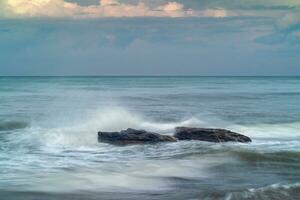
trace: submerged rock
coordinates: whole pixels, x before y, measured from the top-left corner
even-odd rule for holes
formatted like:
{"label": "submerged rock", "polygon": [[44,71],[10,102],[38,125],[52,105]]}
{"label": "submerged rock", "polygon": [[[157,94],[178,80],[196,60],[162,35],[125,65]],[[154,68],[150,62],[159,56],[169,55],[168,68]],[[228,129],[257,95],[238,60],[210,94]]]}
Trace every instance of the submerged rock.
{"label": "submerged rock", "polygon": [[144,130],[137,130],[129,128],[130,129],[119,131],[121,132],[98,132],[98,141],[100,142],[124,146],[122,145],[141,144],[153,143],[166,142],[176,142],[177,140],[176,138],[172,136],[163,135],[157,134],[159,133],[148,132]]}
{"label": "submerged rock", "polygon": [[220,129],[200,128],[178,127],[177,127],[176,130],[174,137],[178,139],[179,140],[198,140],[203,141],[220,143],[221,142],[239,142],[244,143],[251,142],[251,140],[249,137],[224,129]]}

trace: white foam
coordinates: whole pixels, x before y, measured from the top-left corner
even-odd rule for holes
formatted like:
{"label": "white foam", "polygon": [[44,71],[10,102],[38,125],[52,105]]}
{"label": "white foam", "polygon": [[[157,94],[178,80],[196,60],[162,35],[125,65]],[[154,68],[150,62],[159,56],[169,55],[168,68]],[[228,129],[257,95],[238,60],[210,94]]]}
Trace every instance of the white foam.
{"label": "white foam", "polygon": [[295,138],[299,138],[300,136],[300,122],[295,122],[297,123],[291,123],[271,124],[257,124],[241,126],[242,125],[233,125],[229,126],[229,129],[235,130],[235,131],[243,133],[251,137],[256,138],[279,138],[284,139]]}
{"label": "white foam", "polygon": [[269,185],[268,185],[264,187],[256,188],[252,188],[248,189],[249,192],[254,193],[260,193],[268,191],[276,190],[282,192],[282,190],[287,190],[291,189],[298,188],[300,187],[300,183],[282,184],[284,183],[277,183]]}
{"label": "white foam", "polygon": [[[52,191],[63,190],[90,190],[101,189],[106,190],[123,188],[125,191],[130,189],[139,190],[156,190],[172,188],[173,184],[169,182],[170,178],[203,179],[214,175],[209,173],[211,168],[217,165],[228,162],[233,163],[235,158],[222,157],[218,156],[203,156],[193,158],[185,156],[184,159],[178,159],[174,157],[164,160],[157,159],[157,160],[147,157],[152,147],[126,147],[122,148],[104,145],[97,142],[97,131],[117,131],[128,128],[144,129],[165,134],[173,134],[175,126],[214,127],[218,127],[218,124],[210,124],[194,117],[177,122],[163,123],[144,117],[140,114],[131,112],[124,108],[120,107],[111,107],[113,108],[100,109],[96,110],[89,114],[82,114],[82,116],[74,116],[74,122],[65,125],[63,121],[55,127],[33,126],[22,131],[20,135],[12,135],[12,140],[18,144],[31,143],[37,143],[45,155],[35,154],[29,154],[25,156],[18,157],[19,153],[12,159],[11,163],[16,163],[21,170],[26,166],[34,166],[38,168],[36,174],[31,174],[32,179],[38,180],[38,184],[34,185],[34,181],[30,187],[32,189]],[[280,147],[280,150],[284,149],[282,145],[287,146],[291,144],[293,149],[300,143],[282,143],[281,138],[286,138],[286,136],[294,136],[298,134],[299,124],[290,124],[272,125],[262,124],[247,126],[230,125],[218,128],[228,128],[234,131],[240,132],[255,138],[274,137],[278,137],[274,144],[265,144],[270,140],[260,140],[261,143],[254,142],[249,145],[241,146],[235,148],[252,148],[256,151],[260,149],[266,150],[269,145],[273,152],[274,147]],[[183,142],[180,144],[167,144],[161,151],[156,151],[157,156],[161,156],[161,152],[168,156],[168,152],[184,152],[187,148],[181,145],[187,144]],[[224,148],[224,145],[214,145],[209,148]],[[49,176],[48,169],[53,175]],[[60,169],[72,169],[66,171]],[[189,147],[193,143],[188,143]],[[43,178],[43,174],[48,175]],[[201,151],[196,149],[194,152]]]}
{"label": "white foam", "polygon": [[[199,119],[194,117],[184,120],[176,122],[171,122],[163,123],[154,121],[151,119],[146,118],[139,114],[131,112],[124,108],[120,107],[112,107],[108,108],[100,108],[88,114],[82,114],[82,116],[74,116],[74,120],[73,123],[66,123],[62,120],[56,127],[48,127],[34,126],[26,129],[28,133],[21,135],[30,142],[37,141],[43,146],[56,148],[59,147],[77,147],[75,148],[91,147],[98,145],[97,138],[97,131],[118,131],[129,128],[143,129],[160,133],[173,135],[174,131],[174,128],[178,126],[205,127],[210,127],[227,128],[254,138],[273,138],[281,139],[279,141],[286,139],[300,137],[300,123],[278,124],[260,124],[244,126],[232,124],[231,125],[219,126],[216,124],[208,123]],[[23,139],[19,135],[18,140]]]}
{"label": "white foam", "polygon": [[208,169],[223,162],[222,159],[208,158],[210,157],[200,158],[193,157],[180,160],[146,160],[132,161],[129,163],[106,163],[100,164],[95,168],[86,168],[82,167],[74,171],[59,171],[51,176],[45,175],[39,172],[34,173],[32,176],[33,180],[37,177],[39,181],[38,184],[32,183],[30,189],[35,189],[39,191],[52,191],[59,192],[60,190],[64,191],[93,190],[102,191],[100,190],[109,191],[117,190],[120,191],[155,191],[172,189],[174,183],[168,178],[204,179],[211,176]]}
{"label": "white foam", "polygon": [[64,124],[60,122],[59,127],[45,128],[38,126],[32,127],[27,129],[28,134],[23,135],[26,137],[30,137],[35,140],[39,140],[39,142],[47,147],[51,147],[64,146],[69,147],[74,146],[78,147],[96,145],[97,143],[97,131],[118,131],[129,128],[142,129],[158,132],[165,134],[173,134],[175,126],[204,126],[204,122],[196,118],[191,118],[180,122],[164,123],[159,123],[143,117],[143,116],[136,113],[132,113],[125,109],[120,107],[112,107],[114,108],[99,109],[79,119],[75,115],[74,119],[76,119],[72,125],[64,126]]}

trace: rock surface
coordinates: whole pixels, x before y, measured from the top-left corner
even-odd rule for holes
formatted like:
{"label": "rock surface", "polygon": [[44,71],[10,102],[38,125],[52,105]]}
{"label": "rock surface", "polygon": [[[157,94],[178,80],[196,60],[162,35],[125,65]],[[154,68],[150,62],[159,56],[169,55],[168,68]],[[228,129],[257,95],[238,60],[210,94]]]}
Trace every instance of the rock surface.
{"label": "rock surface", "polygon": [[98,132],[98,141],[100,142],[124,146],[122,145],[141,144],[153,143],[166,142],[176,142],[177,140],[176,138],[172,136],[163,135],[157,134],[159,133],[148,132],[144,130],[137,130],[129,128],[130,129],[119,131],[121,132]]}
{"label": "rock surface", "polygon": [[220,143],[221,142],[236,142],[247,143],[252,141],[249,137],[224,129],[216,129],[198,128],[178,127],[177,126],[176,131],[174,137],[178,139],[179,140],[198,140],[203,141]]}

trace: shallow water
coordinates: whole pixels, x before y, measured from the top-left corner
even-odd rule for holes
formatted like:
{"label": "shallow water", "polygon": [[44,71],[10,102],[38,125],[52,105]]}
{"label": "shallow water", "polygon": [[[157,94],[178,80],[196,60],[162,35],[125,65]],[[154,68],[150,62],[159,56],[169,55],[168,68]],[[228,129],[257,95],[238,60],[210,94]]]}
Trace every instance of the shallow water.
{"label": "shallow water", "polygon": [[[280,199],[300,199],[300,78],[294,77],[71,77],[0,77],[0,199],[138,199]],[[232,143],[220,144],[192,141],[165,144],[119,147],[97,143],[97,131],[117,131],[128,127],[153,131],[165,134],[173,134],[175,126],[188,126],[226,128],[250,136],[254,141],[250,144],[236,144]]]}

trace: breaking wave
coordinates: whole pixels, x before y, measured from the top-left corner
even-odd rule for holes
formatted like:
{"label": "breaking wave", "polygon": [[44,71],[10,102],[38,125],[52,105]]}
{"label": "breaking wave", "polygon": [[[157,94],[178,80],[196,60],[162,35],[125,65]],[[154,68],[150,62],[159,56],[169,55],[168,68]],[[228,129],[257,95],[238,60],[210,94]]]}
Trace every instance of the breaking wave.
{"label": "breaking wave", "polygon": [[[262,124],[247,126],[233,125],[218,126],[218,124],[213,124],[213,122],[204,121],[196,117],[192,117],[175,122],[158,122],[151,119],[147,118],[142,115],[132,112],[120,107],[116,107],[112,108],[100,109],[79,118],[75,115],[71,124],[62,122],[56,127],[46,127],[35,125],[27,128],[26,129],[27,124],[22,122],[8,122],[0,124],[0,130],[11,130],[19,128],[26,128],[23,134],[22,137],[14,138],[14,140],[21,140],[22,144],[26,139],[29,142],[36,141],[45,146],[74,146],[86,146],[97,145],[97,131],[118,131],[129,128],[142,129],[172,135],[176,126],[204,127],[227,128],[240,133],[244,134],[253,138],[255,143],[253,144],[266,145],[276,145],[286,143],[297,147],[300,142],[299,137],[300,123],[271,125],[269,124]],[[260,140],[266,138],[269,140]],[[292,141],[288,139],[294,139]],[[273,142],[272,138],[275,139]]]}
{"label": "breaking wave", "polygon": [[26,130],[27,133],[23,135],[25,137],[22,139],[27,139],[32,141],[32,139],[37,140],[47,146],[82,146],[93,145],[97,144],[97,132],[101,130],[102,131],[118,131],[129,128],[142,129],[158,132],[164,134],[173,134],[175,126],[205,126],[204,122],[196,118],[192,118],[178,122],[163,123],[152,121],[151,119],[147,119],[141,115],[134,113],[122,108],[111,108],[109,109],[103,109],[99,110],[92,114],[87,115],[84,119],[76,120],[76,117],[74,117],[75,121],[70,125],[64,126],[62,122],[59,127],[43,127],[38,125],[29,127]]}
{"label": "breaking wave", "polygon": [[235,193],[228,195],[226,199],[229,200],[245,199],[266,200],[280,200],[285,199],[294,200],[298,200],[300,196],[300,183],[291,184],[287,184],[278,183],[274,184],[259,188],[253,188],[249,189],[246,191]]}
{"label": "breaking wave", "polygon": [[[56,175],[51,177],[45,176],[39,173],[32,175],[32,179],[39,180],[38,184],[31,183],[29,188],[39,191],[52,191],[56,192],[60,190],[99,190],[108,191],[116,188],[127,191],[131,189],[136,190],[167,190],[176,188],[174,180],[178,180],[196,183],[214,176],[215,169],[224,170],[236,164],[254,166],[258,163],[284,163],[296,167],[300,160],[299,148],[300,141],[291,133],[292,139],[285,141],[290,132],[297,133],[298,124],[288,126],[283,130],[280,125],[272,125],[244,126],[230,125],[218,128],[228,128],[249,135],[255,140],[250,144],[215,144],[193,141],[159,145],[131,146],[121,148],[98,143],[97,138],[97,131],[117,131],[128,128],[144,129],[165,134],[173,134],[175,127],[180,126],[209,127],[218,127],[218,124],[202,120],[196,117],[170,122],[158,122],[139,114],[120,107],[96,110],[80,116],[72,116],[72,122],[63,120],[54,127],[35,124],[26,127],[21,131],[15,131],[7,136],[5,141],[9,140],[7,146],[3,145],[8,152],[6,160],[8,166],[13,165],[16,169],[33,166],[37,169],[55,173]],[[231,199],[242,199],[247,195],[251,195],[255,192],[263,197],[264,192],[260,190],[255,191],[250,190],[245,192],[229,194]],[[275,132],[282,131],[281,139]],[[288,192],[299,190],[297,185],[296,189],[289,189]],[[272,127],[271,131],[266,127]]]}

